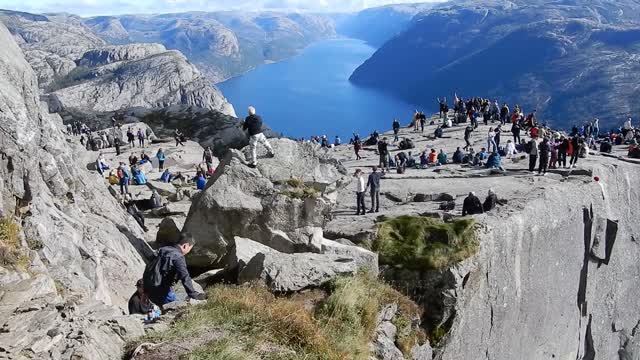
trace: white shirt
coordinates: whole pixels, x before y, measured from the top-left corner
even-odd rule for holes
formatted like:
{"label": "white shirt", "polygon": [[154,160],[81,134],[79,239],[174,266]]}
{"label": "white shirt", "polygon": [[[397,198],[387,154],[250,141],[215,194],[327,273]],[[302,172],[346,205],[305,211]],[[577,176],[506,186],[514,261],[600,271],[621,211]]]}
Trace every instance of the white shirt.
{"label": "white shirt", "polygon": [[624,124],[624,129],[629,130],[631,130],[632,129],[631,120],[627,120]]}
{"label": "white shirt", "polygon": [[365,191],[366,186],[364,177],[365,176],[361,175],[357,177],[356,182],[356,192],[360,193]]}
{"label": "white shirt", "polygon": [[447,119],[446,123],[447,127],[452,127],[452,121],[449,119]]}

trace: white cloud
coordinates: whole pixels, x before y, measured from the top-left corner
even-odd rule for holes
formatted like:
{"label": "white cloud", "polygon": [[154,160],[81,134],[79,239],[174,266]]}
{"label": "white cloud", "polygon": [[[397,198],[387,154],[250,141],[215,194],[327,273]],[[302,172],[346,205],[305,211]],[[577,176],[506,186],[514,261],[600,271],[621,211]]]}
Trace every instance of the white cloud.
{"label": "white cloud", "polygon": [[441,0],[310,0],[180,0],[49,0],[0,0],[0,8],[38,13],[53,12],[67,12],[85,16],[143,13],[153,13],[195,11],[246,10],[292,10],[325,12],[329,11],[336,12],[357,11],[366,8],[390,4],[414,2],[433,2]]}

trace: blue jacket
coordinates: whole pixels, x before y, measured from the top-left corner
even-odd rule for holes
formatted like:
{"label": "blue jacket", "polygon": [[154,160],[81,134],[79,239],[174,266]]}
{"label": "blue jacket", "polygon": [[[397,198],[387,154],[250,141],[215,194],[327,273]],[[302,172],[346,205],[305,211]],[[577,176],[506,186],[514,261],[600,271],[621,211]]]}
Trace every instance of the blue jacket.
{"label": "blue jacket", "polygon": [[204,190],[206,186],[207,181],[206,180],[203,176],[201,176],[196,179],[197,190]]}
{"label": "blue jacket", "polygon": [[489,168],[500,168],[501,166],[501,158],[499,154],[495,153],[490,156],[486,164],[486,167]]}

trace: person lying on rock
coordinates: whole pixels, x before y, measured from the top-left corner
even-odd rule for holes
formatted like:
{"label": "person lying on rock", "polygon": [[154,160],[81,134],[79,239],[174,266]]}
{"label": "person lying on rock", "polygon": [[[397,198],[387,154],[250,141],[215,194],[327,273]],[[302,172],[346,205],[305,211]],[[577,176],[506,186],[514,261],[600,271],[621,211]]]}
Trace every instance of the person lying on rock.
{"label": "person lying on rock", "polygon": [[256,110],[253,106],[249,106],[248,109],[249,116],[246,117],[242,126],[244,130],[248,130],[250,149],[251,147],[251,157],[252,155],[250,166],[254,168],[257,166],[257,144],[260,143],[268,150],[268,157],[274,157],[274,152],[266,137],[263,133],[263,128],[262,118],[258,115],[256,115]]}
{"label": "person lying on rock", "polygon": [[178,300],[177,296],[173,289],[173,285],[179,280],[185,289],[189,298],[200,300],[206,300],[206,294],[197,292],[193,286],[193,283],[187,268],[185,257],[192,249],[194,245],[194,238],[188,233],[183,233],[176,244],[162,247],[158,251],[157,256],[146,266],[143,277],[144,291],[152,302],[161,307],[167,304]]}
{"label": "person lying on rock", "polygon": [[463,205],[462,216],[478,214],[482,214],[484,212],[482,204],[479,199],[475,194],[475,192],[470,192],[467,198],[464,199]]}

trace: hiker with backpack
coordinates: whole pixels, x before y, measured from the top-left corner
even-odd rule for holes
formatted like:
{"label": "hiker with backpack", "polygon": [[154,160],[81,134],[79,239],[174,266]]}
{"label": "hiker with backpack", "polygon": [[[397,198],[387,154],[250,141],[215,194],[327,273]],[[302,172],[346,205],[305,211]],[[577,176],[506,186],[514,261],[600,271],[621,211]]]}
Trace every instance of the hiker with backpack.
{"label": "hiker with backpack", "polygon": [[146,266],[143,277],[144,291],[152,302],[161,307],[167,304],[178,300],[177,296],[173,289],[173,285],[179,280],[184,287],[189,298],[200,300],[206,300],[206,295],[195,290],[191,277],[187,268],[185,257],[192,249],[194,245],[194,239],[189,233],[183,233],[176,244],[165,246],[159,249],[156,257]]}

